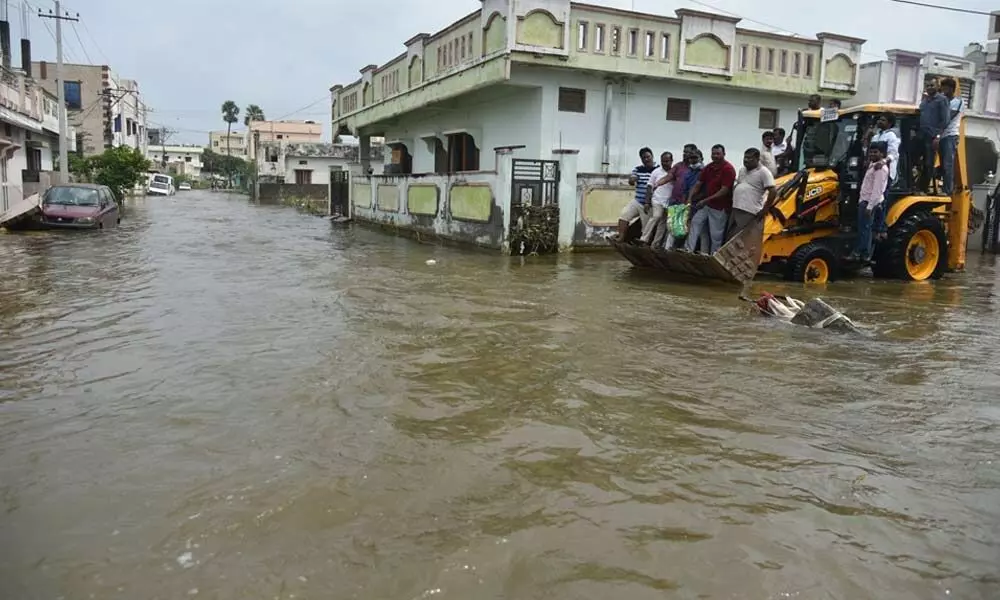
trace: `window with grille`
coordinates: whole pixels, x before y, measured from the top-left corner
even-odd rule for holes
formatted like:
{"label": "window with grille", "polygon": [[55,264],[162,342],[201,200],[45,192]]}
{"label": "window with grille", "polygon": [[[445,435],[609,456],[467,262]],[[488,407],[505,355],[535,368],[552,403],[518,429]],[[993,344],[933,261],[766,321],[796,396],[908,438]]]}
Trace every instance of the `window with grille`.
{"label": "window with grille", "polygon": [[295,183],[298,185],[308,185],[312,183],[312,170],[297,169],[294,171],[295,177]]}
{"label": "window with grille", "polygon": [[666,120],[671,121],[682,121],[686,122],[691,120],[691,99],[668,98],[667,103]]}
{"label": "window with grille", "polygon": [[479,170],[479,151],[472,136],[465,132],[448,135],[448,148],[447,152],[448,168],[448,172],[452,172],[475,171]]}
{"label": "window with grille", "polygon": [[582,89],[568,88],[559,87],[558,110],[562,112],[586,113],[586,90]]}
{"label": "window with grille", "polygon": [[620,53],[621,31],[621,27],[614,27],[611,32],[611,53],[616,55]]}
{"label": "window with grille", "polygon": [[778,127],[779,117],[779,113],[778,109],[764,108],[759,108],[759,123],[758,128],[766,130],[772,130]]}

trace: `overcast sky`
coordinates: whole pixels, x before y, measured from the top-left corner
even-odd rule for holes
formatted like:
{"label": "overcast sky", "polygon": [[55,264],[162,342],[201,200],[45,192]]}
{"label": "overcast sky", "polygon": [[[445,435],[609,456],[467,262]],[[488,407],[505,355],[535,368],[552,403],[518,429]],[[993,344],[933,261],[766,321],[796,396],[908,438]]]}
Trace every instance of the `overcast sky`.
{"label": "overcast sky", "polygon": [[[63,6],[80,14],[82,23],[64,29],[66,61],[110,65],[119,76],[136,79],[152,111],[150,127],[163,125],[176,130],[178,142],[207,144],[207,130],[225,128],[219,110],[223,101],[232,99],[242,108],[251,103],[260,104],[268,118],[312,119],[323,123],[329,136],[329,86],[356,80],[360,68],[369,63],[381,64],[405,50],[402,42],[419,32],[433,33],[481,6],[479,0],[175,0],[154,10],[147,0],[70,0]],[[743,17],[741,27],[811,36],[822,30],[865,38],[863,62],[878,60],[891,48],[959,54],[969,41],[985,41],[989,17],[910,6],[887,0],[840,0],[810,4],[797,0],[590,0],[594,4],[672,15],[674,9],[683,7]],[[40,18],[30,17],[34,60],[55,60],[54,40]],[[987,12],[1000,7],[994,0],[923,0],[927,2]],[[20,22],[16,0],[10,0],[16,64]],[[50,0],[29,0],[29,6],[51,8]]]}

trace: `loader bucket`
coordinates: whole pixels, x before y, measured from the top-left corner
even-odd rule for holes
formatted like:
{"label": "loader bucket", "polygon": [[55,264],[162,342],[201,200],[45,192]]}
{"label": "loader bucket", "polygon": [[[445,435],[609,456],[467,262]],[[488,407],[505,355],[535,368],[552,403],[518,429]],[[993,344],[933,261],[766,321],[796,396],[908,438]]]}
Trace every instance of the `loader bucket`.
{"label": "loader bucket", "polygon": [[687,279],[710,279],[738,285],[743,285],[751,281],[756,274],[763,248],[763,235],[764,219],[759,217],[731,239],[714,255],[695,254],[676,250],[654,250],[647,246],[640,246],[609,240],[612,246],[635,266],[656,271],[668,277]]}

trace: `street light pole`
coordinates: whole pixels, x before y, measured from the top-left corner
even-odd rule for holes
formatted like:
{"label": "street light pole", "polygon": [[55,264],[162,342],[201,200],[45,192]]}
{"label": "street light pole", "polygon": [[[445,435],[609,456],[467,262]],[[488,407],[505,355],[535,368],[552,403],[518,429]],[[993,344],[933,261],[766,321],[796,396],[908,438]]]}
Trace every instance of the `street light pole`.
{"label": "street light pole", "polygon": [[57,64],[56,71],[58,105],[59,115],[60,143],[60,152],[59,161],[62,177],[68,181],[69,174],[68,157],[68,129],[65,94],[65,84],[63,78],[64,65],[63,60],[62,27],[62,20],[79,21],[78,14],[76,18],[62,14],[60,0],[55,0],[55,13],[46,15],[39,10],[39,17],[55,19]]}

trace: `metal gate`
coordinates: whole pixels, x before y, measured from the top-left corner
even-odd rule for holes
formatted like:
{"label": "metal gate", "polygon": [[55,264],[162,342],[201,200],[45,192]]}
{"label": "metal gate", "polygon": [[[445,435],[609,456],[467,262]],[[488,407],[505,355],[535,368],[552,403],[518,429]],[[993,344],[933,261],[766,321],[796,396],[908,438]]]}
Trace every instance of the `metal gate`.
{"label": "metal gate", "polygon": [[348,216],[349,190],[349,172],[345,170],[330,170],[330,188],[329,192],[330,202],[330,215],[335,216]]}
{"label": "metal gate", "polygon": [[548,160],[536,160],[514,159],[512,171],[512,206],[537,206],[558,205],[558,188],[560,176],[558,161]]}
{"label": "metal gate", "polygon": [[986,204],[986,214],[983,233],[983,251],[995,254],[1000,253],[1000,185],[999,183],[987,197]]}

